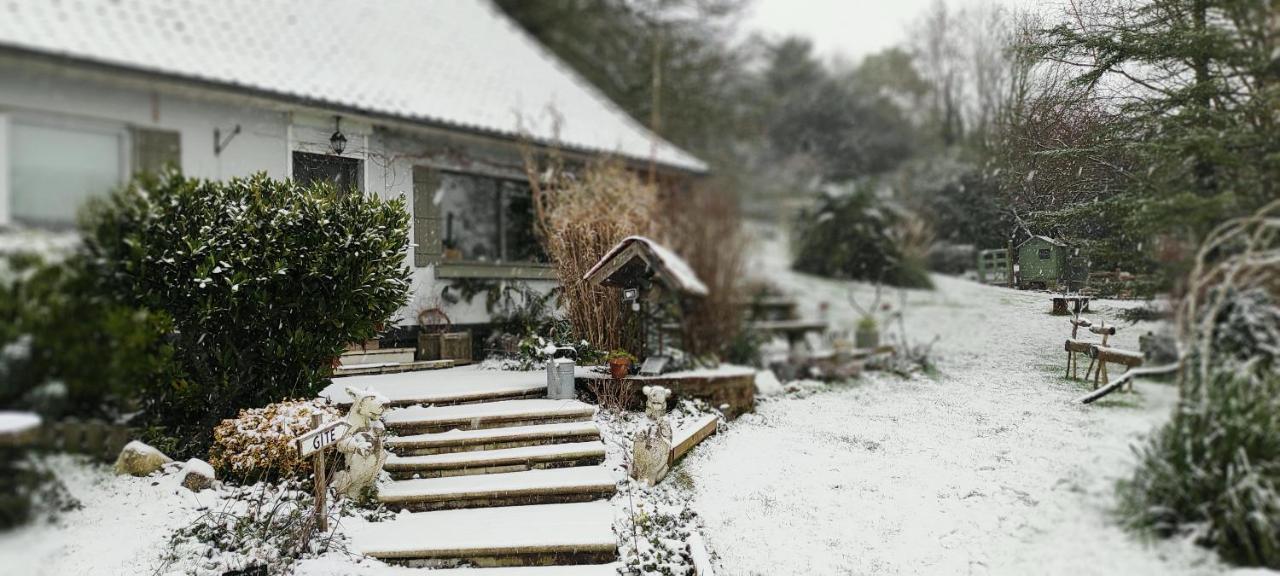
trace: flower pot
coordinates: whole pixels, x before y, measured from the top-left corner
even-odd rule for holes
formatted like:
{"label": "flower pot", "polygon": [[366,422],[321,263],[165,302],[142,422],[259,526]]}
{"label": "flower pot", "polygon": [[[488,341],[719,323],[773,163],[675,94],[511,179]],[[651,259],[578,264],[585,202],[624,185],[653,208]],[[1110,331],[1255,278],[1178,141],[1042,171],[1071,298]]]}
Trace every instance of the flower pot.
{"label": "flower pot", "polygon": [[616,359],[610,359],[608,363],[611,375],[615,379],[620,380],[626,377],[629,373],[631,363],[629,359],[623,358],[618,358]]}

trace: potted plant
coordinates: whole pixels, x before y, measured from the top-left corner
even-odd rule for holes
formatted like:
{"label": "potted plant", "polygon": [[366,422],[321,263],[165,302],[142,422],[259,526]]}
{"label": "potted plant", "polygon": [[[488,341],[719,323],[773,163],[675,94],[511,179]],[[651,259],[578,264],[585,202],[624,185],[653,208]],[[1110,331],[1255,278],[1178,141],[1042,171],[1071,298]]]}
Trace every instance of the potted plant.
{"label": "potted plant", "polygon": [[606,358],[611,374],[614,379],[620,380],[626,377],[630,372],[632,364],[636,362],[636,357],[624,350],[616,349],[608,354]]}
{"label": "potted plant", "polygon": [[878,347],[880,343],[880,335],[877,321],[872,315],[868,314],[863,316],[857,323],[855,335],[855,346],[860,349],[872,349]]}

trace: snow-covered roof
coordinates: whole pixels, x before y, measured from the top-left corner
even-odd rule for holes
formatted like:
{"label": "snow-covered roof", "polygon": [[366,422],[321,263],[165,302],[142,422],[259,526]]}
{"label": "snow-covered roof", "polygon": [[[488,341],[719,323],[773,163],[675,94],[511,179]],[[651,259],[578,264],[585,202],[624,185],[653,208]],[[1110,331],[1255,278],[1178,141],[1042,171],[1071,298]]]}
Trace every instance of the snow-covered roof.
{"label": "snow-covered roof", "polygon": [[227,0],[205,1],[177,0],[10,0],[0,14],[0,46],[238,89],[307,104],[505,137],[525,137],[575,150],[616,154],[643,162],[652,157],[661,165],[698,173],[707,170],[703,161],[655,136],[581,78],[486,0]]}
{"label": "snow-covered roof", "polygon": [[583,276],[583,280],[587,280],[610,261],[614,257],[634,243],[644,244],[659,261],[655,264],[664,269],[678,288],[694,294],[707,295],[709,291],[705,284],[700,280],[686,261],[664,246],[644,236],[630,236],[625,238],[614,247],[587,272]]}
{"label": "snow-covered roof", "polygon": [[1034,235],[1029,238],[1018,245],[1020,247],[1024,244],[1034,239],[1038,239],[1060,247],[1066,247],[1067,245],[1063,242],[1046,236],[1040,235]]}

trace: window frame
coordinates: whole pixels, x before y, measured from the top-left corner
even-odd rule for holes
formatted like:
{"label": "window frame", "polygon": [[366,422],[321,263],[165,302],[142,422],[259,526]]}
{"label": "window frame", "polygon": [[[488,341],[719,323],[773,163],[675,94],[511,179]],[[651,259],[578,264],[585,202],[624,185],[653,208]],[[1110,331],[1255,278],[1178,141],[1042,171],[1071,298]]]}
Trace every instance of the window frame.
{"label": "window frame", "polygon": [[[508,275],[506,269],[538,269],[550,266],[549,262],[533,260],[515,260],[507,259],[510,247],[507,228],[508,220],[504,208],[504,200],[507,196],[507,189],[503,183],[513,183],[525,189],[532,195],[532,186],[527,178],[500,175],[491,173],[474,172],[452,169],[434,169],[440,178],[436,183],[436,190],[429,193],[434,195],[444,186],[443,177],[449,176],[478,179],[487,179],[496,182],[495,211],[498,219],[496,244],[499,258],[495,260],[476,260],[472,259],[448,260],[441,254],[438,261],[441,265],[453,267],[459,271],[466,270],[466,277],[476,277],[482,274],[484,270],[494,270],[496,275]],[[440,240],[442,244],[448,240],[445,236],[447,229],[447,216],[444,212],[441,204],[436,204],[435,210],[439,210],[438,221]],[[540,278],[544,276],[540,271],[534,273]]]}
{"label": "window frame", "polygon": [[[15,148],[14,137],[14,124],[62,130],[93,133],[115,136],[118,144],[117,164],[119,179],[115,184],[116,188],[123,185],[132,177],[132,139],[129,123],[88,118],[63,114],[35,112],[20,110],[0,111],[0,226],[20,225],[13,212],[13,202],[14,196],[11,154]],[[21,226],[48,229],[67,229],[75,226],[77,220],[74,215],[69,221],[22,223]],[[77,213],[83,207],[77,206]],[[108,195],[112,190],[105,191]]]}
{"label": "window frame", "polygon": [[1043,261],[1047,261],[1052,259],[1052,248],[1039,248],[1038,251],[1038,260]]}
{"label": "window frame", "polygon": [[[356,192],[361,194],[365,193],[365,175],[367,168],[364,158],[294,149],[290,151],[289,178],[295,182],[302,183],[298,176],[299,165],[305,165],[305,162],[299,162],[299,155],[312,157],[335,163],[348,163],[355,167],[355,173],[352,178],[352,187]],[[340,190],[339,193],[345,193],[350,190]]]}

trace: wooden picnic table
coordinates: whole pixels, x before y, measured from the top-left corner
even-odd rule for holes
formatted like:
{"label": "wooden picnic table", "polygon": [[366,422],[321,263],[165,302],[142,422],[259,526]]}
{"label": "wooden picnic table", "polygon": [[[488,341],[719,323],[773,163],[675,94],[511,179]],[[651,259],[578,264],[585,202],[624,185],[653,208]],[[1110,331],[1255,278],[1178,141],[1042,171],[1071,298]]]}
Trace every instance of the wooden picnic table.
{"label": "wooden picnic table", "polygon": [[1090,300],[1089,296],[1072,296],[1061,295],[1052,297],[1052,304],[1051,315],[1063,315],[1078,314],[1082,312],[1088,312]]}

